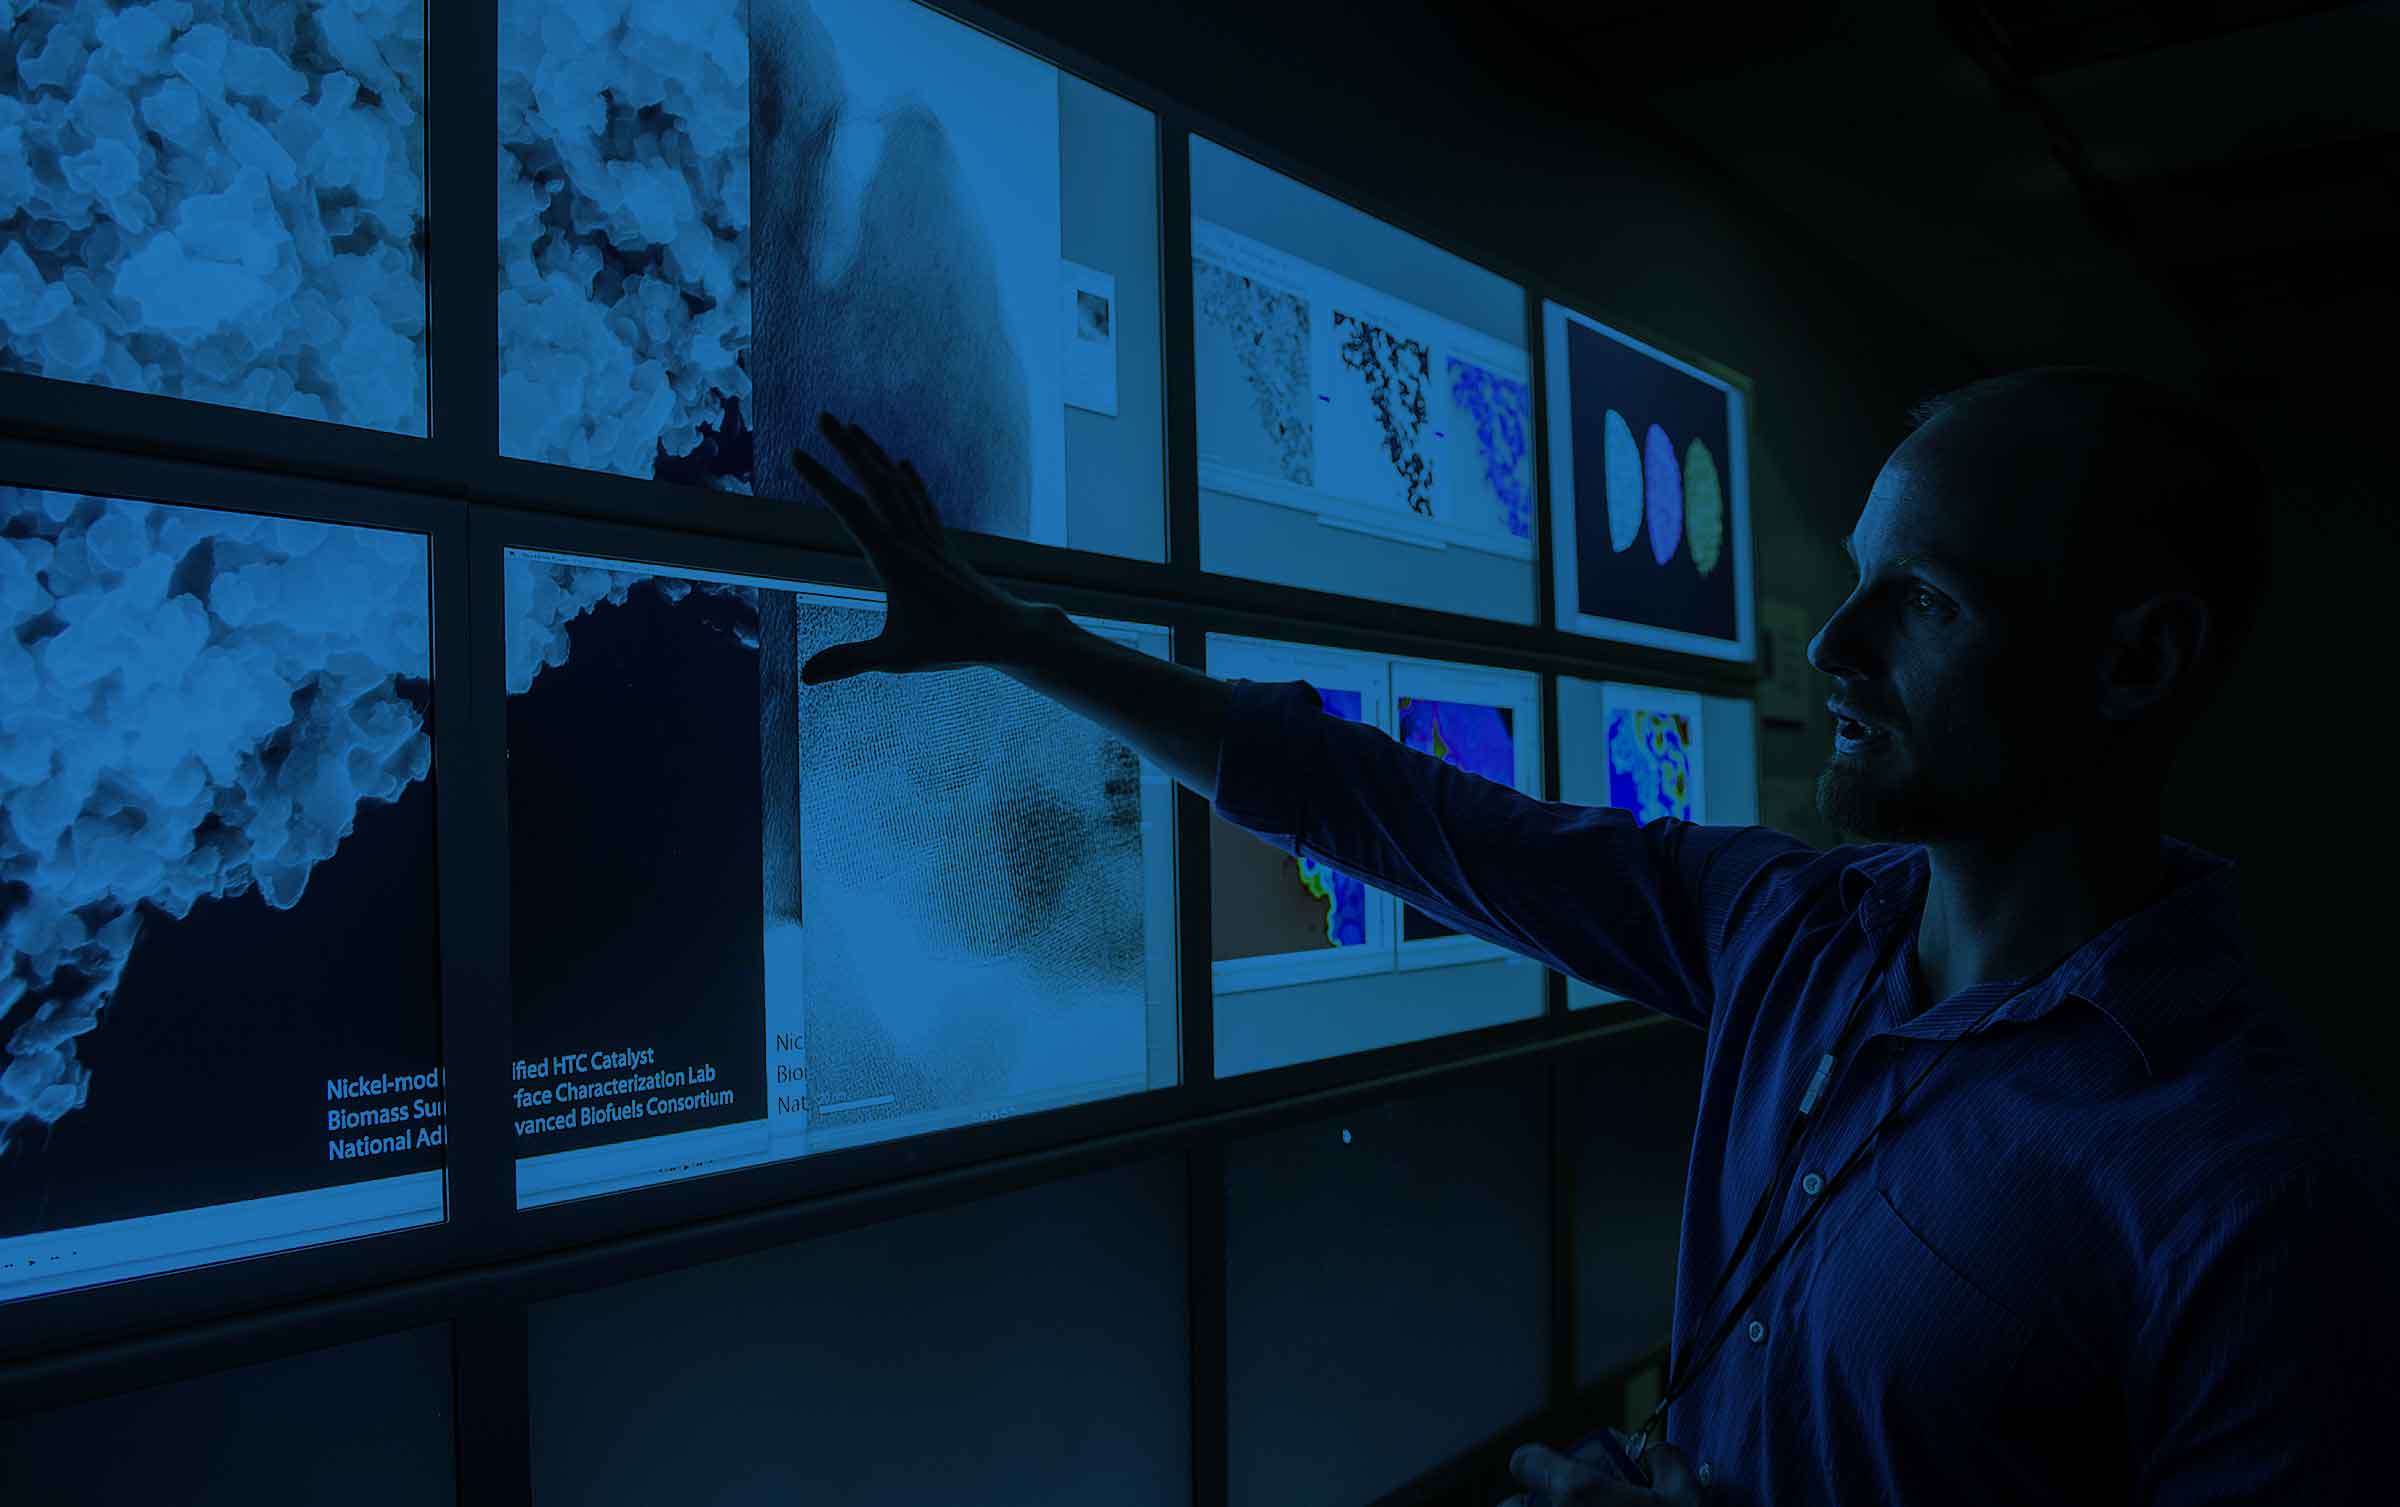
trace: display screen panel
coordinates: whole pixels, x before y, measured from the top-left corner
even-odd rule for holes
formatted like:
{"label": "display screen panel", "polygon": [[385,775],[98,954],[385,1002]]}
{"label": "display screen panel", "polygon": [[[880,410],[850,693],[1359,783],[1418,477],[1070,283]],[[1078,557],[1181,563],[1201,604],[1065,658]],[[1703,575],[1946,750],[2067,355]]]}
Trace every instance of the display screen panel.
{"label": "display screen panel", "polygon": [[1557,625],[1565,631],[1724,659],[1748,660],[1754,651],[1745,395],[1737,385],[1595,320],[1545,300],[1544,309]]}
{"label": "display screen panel", "polygon": [[429,540],[419,533],[77,493],[0,486],[0,704],[0,1234],[0,1301],[440,1221],[444,1212],[445,1130],[436,913]]}
{"label": "display screen panel", "polygon": [[627,9],[603,0],[500,0],[500,418],[503,455],[816,504],[788,458],[797,447],[842,470],[816,429],[821,410],[861,423],[893,456],[911,459],[950,525],[1043,543],[1163,559],[1162,405],[1158,383],[1155,122],[1148,113],[915,0],[711,0]]}
{"label": "display screen panel", "polygon": [[[1170,782],[1096,725],[987,668],[800,686],[799,669],[816,652],[881,631],[879,593],[526,550],[507,553],[514,1092],[520,1204],[548,1202],[1133,1092],[1177,1082]],[[1165,629],[1078,618],[1112,639],[1164,658]]]}
{"label": "display screen panel", "polygon": [[92,0],[11,3],[0,80],[0,369],[417,436],[426,435],[425,0],[177,0],[174,4],[124,5]]}
{"label": "display screen panel", "polygon": [[[1722,698],[1652,685],[1559,678],[1560,800],[1571,804],[1615,807],[1645,824],[1663,817],[1703,824],[1737,826],[1754,824],[1759,818],[1755,701],[1744,698]],[[1569,1008],[1582,1008],[1621,998],[1576,978],[1567,980]]]}
{"label": "display screen panel", "polygon": [[1479,616],[1533,621],[1533,413],[1522,288],[1197,136],[1192,138],[1194,369],[1203,565],[1212,571]]}
{"label": "display screen panel", "polygon": [[[1463,933],[1305,851],[1294,856],[1212,813],[1210,860],[1217,1073],[1226,1076],[1534,1016],[1542,1009],[1541,970],[1527,959]],[[1533,795],[1542,787],[1539,677],[1526,673],[1212,633],[1206,642],[1210,675],[1261,683],[1304,682],[1327,715],[1366,725],[1449,764]],[[1305,768],[1296,758],[1279,765],[1293,777],[1336,794],[1346,771]]]}

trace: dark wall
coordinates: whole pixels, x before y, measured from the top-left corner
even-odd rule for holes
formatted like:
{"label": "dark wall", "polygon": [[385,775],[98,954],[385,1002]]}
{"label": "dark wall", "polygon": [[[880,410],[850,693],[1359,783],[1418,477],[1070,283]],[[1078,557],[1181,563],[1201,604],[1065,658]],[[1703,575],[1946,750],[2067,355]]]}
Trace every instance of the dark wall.
{"label": "dark wall", "polygon": [[2235,859],[2245,923],[2261,965],[2286,993],[2339,1072],[2345,1073],[2394,1135],[2400,1135],[2400,1098],[2386,1069],[2400,1045],[2393,991],[2380,947],[2393,925],[2388,859],[2400,840],[2388,794],[2390,775],[2387,710],[2389,568],[2400,546],[2387,454],[2376,440],[2389,419],[2336,390],[2259,415],[2253,429],[2276,486],[2273,580],[2256,634],[2243,661],[2184,752],[2166,796],[2168,830]]}

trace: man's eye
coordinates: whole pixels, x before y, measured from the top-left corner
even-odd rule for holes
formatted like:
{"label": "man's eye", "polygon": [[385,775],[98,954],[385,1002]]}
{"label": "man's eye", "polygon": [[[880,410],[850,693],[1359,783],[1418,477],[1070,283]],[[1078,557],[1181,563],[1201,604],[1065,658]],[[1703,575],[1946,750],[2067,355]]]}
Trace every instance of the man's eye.
{"label": "man's eye", "polygon": [[1938,611],[1941,606],[1941,599],[1929,590],[1920,587],[1910,589],[1909,596],[1912,603],[1918,598],[1922,598],[1933,605],[1931,610]]}

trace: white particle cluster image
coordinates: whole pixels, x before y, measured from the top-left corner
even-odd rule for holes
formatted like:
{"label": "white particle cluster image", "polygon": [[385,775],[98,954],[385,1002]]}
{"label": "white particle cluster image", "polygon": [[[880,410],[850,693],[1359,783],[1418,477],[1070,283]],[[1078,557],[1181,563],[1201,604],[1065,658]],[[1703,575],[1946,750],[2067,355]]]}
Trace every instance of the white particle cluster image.
{"label": "white particle cluster image", "polygon": [[174,0],[122,6],[101,0],[0,0],[8,22],[0,72],[0,369],[415,435],[427,433],[424,259],[424,0]]}
{"label": "white particle cluster image", "polygon": [[197,905],[257,892],[267,906],[287,911],[299,902],[313,870],[349,836],[363,802],[392,802],[431,769],[427,541],[412,533],[64,493],[0,487],[0,815],[0,1153],[23,1120],[52,1124],[87,1101],[90,1071],[76,1059],[76,1039],[99,1025],[149,915],[185,920]]}
{"label": "white particle cluster image", "polygon": [[[738,584],[661,575],[636,567],[616,569],[529,557],[512,551],[506,557],[504,583],[507,694],[525,694],[543,670],[566,666],[573,648],[568,626],[603,603],[622,606],[636,587],[649,587],[670,604],[679,602],[696,590],[704,594],[735,597],[755,604],[756,588]],[[759,647],[754,628],[744,628],[735,633],[738,642],[752,651]]]}
{"label": "white particle cluster image", "polygon": [[499,0],[499,414],[503,455],[649,478],[656,475],[744,493],[752,491],[749,436],[751,299],[749,49],[746,0]]}

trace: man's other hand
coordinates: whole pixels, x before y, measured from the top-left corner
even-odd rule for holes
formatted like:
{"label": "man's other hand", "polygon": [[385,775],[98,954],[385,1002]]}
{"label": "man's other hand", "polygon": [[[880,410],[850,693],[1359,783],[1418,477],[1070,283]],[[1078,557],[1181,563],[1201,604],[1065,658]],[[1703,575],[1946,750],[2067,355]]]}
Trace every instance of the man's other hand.
{"label": "man's other hand", "polygon": [[1652,1485],[1646,1487],[1623,1483],[1606,1464],[1585,1464],[1541,1445],[1522,1445],[1510,1459],[1511,1475],[1526,1491],[1505,1500],[1499,1507],[1703,1507],[1702,1490],[1677,1447],[1663,1442],[1648,1449],[1641,1460],[1651,1473]]}

